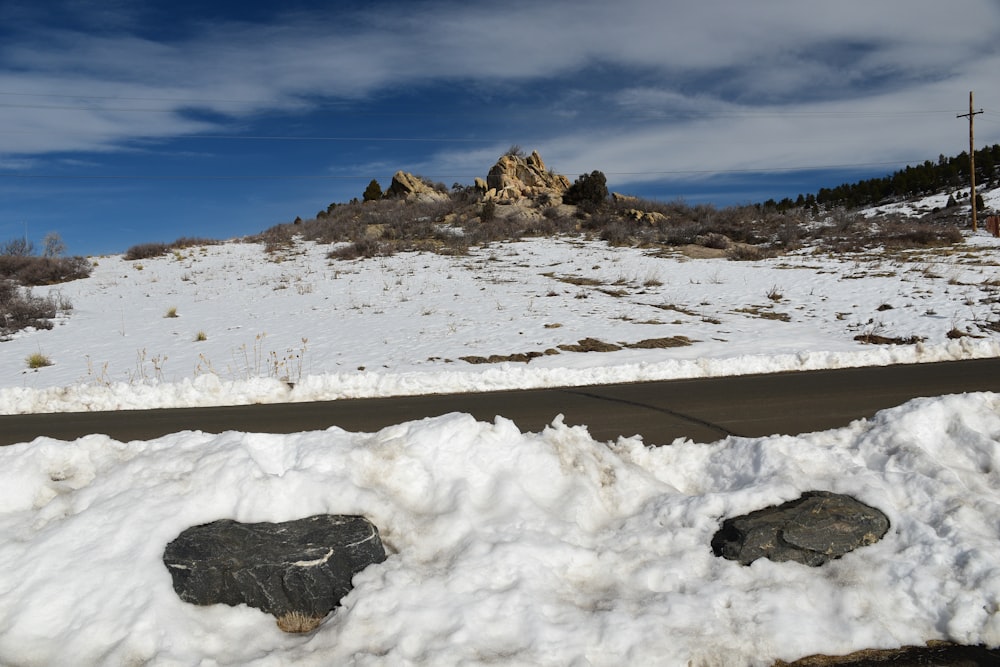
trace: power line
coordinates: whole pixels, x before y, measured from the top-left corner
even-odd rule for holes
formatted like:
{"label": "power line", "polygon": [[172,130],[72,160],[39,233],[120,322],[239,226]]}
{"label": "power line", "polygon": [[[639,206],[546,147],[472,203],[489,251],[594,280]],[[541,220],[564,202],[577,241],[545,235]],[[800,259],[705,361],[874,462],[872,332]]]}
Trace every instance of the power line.
{"label": "power line", "polygon": [[[266,101],[254,100],[226,100],[200,99],[57,95],[38,95],[48,97],[64,97],[82,99],[173,102],[183,106],[161,108],[55,104],[33,104],[0,102],[0,108],[11,108],[134,113],[182,113],[200,109],[222,115],[231,113],[224,110],[210,109],[213,104],[249,104],[258,106],[271,113],[283,111]],[[629,113],[623,110],[619,113],[605,115],[648,118],[729,117],[743,118],[802,117],[882,117],[906,115],[910,116],[952,114],[955,110],[943,109],[913,110],[784,110],[771,109],[767,110],[728,110],[706,111],[687,110],[653,111],[642,113]],[[433,116],[471,116],[480,114],[469,112],[427,111],[391,112],[352,109],[338,111],[344,115],[392,117]],[[341,107],[346,103],[326,103],[302,100],[302,107],[317,109]],[[26,93],[0,93],[0,95],[34,95]],[[510,111],[503,110],[496,112],[509,117]],[[525,115],[536,115],[526,110]]]}
{"label": "power line", "polygon": [[[369,173],[363,174],[335,175],[189,175],[95,174],[34,174],[0,173],[0,178],[32,180],[64,180],[171,181],[292,181],[354,180],[370,179],[373,174]],[[920,162],[920,160],[893,160],[893,161],[807,166],[762,167],[735,169],[690,169],[625,172],[607,171],[602,173],[612,176],[656,176],[714,174],[720,175],[745,173],[762,174],[778,172],[797,172],[852,169],[867,167],[899,165]],[[480,175],[437,175],[438,179],[470,179]],[[570,174],[581,174],[587,171],[566,170]]]}
{"label": "power line", "polygon": [[[189,135],[173,135],[166,137],[152,135],[145,137],[137,136],[134,140],[169,140],[173,141],[194,140],[237,140],[260,141],[329,141],[352,142],[406,142],[429,143],[503,143],[501,139],[441,138],[398,137],[358,137],[336,136],[304,136],[282,135],[215,135],[191,134]],[[52,132],[35,131],[0,130],[0,134],[26,135],[47,134]]]}

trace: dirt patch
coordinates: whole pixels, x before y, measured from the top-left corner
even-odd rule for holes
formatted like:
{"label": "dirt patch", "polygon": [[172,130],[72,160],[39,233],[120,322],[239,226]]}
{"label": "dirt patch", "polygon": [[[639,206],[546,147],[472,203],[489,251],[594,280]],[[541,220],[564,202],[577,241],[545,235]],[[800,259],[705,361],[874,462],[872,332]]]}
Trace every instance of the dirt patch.
{"label": "dirt patch", "polygon": [[905,338],[901,337],[888,337],[875,334],[861,334],[854,337],[854,340],[867,344],[887,344],[906,345],[915,344],[924,340],[921,336],[913,336]]}
{"label": "dirt patch", "polygon": [[559,354],[554,350],[547,350],[544,352],[533,351],[525,353],[516,353],[508,355],[490,355],[489,357],[477,356],[464,356],[458,358],[461,360],[471,364],[482,364],[493,363],[514,362],[527,363],[536,358],[551,354]]}
{"label": "dirt patch", "polygon": [[1000,651],[988,649],[982,646],[966,646],[931,640],[925,647],[911,646],[884,650],[868,649],[842,656],[815,655],[806,657],[791,663],[778,660],[773,667],[826,667],[830,666],[851,667],[876,667],[880,666],[913,667],[920,665],[930,665],[974,667],[1000,664]]}
{"label": "dirt patch", "polygon": [[792,320],[789,315],[785,313],[776,312],[766,307],[755,307],[737,308],[734,312],[751,315],[763,319],[788,322]]}
{"label": "dirt patch", "polygon": [[576,286],[600,286],[605,284],[603,281],[596,279],[580,276],[564,275],[557,275],[553,273],[543,273],[543,277],[549,277],[564,283]]}
{"label": "dirt patch", "polygon": [[556,346],[561,350],[571,352],[608,352],[622,350],[621,346],[615,344],[609,343],[593,338],[580,339],[576,345],[565,344]]}
{"label": "dirt patch", "polygon": [[532,360],[540,357],[560,354],[560,350],[567,352],[609,352],[618,351],[624,348],[637,349],[662,349],[687,346],[697,342],[684,336],[669,337],[646,339],[633,343],[624,343],[618,344],[605,342],[595,338],[587,338],[579,340],[576,344],[566,344],[558,345],[558,349],[550,348],[542,352],[535,351],[505,355],[475,356],[463,356],[458,359],[471,364],[486,364],[510,362],[528,363]]}
{"label": "dirt patch", "polygon": [[642,340],[634,343],[625,344],[625,347],[632,349],[661,349],[688,346],[695,342],[685,336],[668,337]]}

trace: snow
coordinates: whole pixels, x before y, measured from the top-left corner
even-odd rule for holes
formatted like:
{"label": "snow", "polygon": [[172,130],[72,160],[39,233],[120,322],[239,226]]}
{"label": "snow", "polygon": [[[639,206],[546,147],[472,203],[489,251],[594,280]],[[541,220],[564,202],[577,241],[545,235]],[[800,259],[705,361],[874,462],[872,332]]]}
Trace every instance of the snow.
{"label": "snow", "polygon": [[[946,640],[1000,646],[1000,394],[973,393],[919,399],[832,431],[696,442],[595,441],[584,426],[567,426],[558,418],[540,433],[523,433],[501,416],[490,424],[459,413],[401,424],[371,434],[330,430],[287,434],[181,432],[150,441],[119,442],[97,433],[69,443],[42,438],[0,449],[0,665],[471,665],[766,665],[803,656]],[[0,414],[271,402],[598,383],[988,357],[1000,355],[998,240],[980,233],[954,249],[832,256],[805,251],[756,262],[687,258],[575,239],[543,239],[495,245],[460,258],[413,253],[357,262],[328,262],[325,248],[304,243],[270,258],[257,245],[229,243],[136,262],[101,256],[91,278],[54,287],[75,306],[49,331],[23,331],[0,345]],[[187,527],[219,519],[281,521],[327,512],[365,515],[378,526],[390,558],[358,574],[344,604],[310,635],[285,635],[268,616],[248,607],[194,606],[178,599],[161,559],[165,545]],[[783,502],[815,489],[850,494],[888,514],[892,528],[882,541],[818,568],[759,560],[748,568],[714,556],[709,545],[723,518]],[[524,363],[470,364],[459,357],[547,351],[589,337],[619,343],[686,335],[689,347],[549,354]],[[864,345],[853,338],[863,334],[924,338],[916,345]],[[39,351],[54,365],[29,372],[24,358]]]}
{"label": "snow", "polygon": [[[939,209],[946,209],[950,197],[957,203],[961,202],[957,211],[971,217],[970,190],[967,186],[953,191],[931,195],[914,201],[908,201],[885,204],[864,210],[865,215],[871,216],[889,214],[898,214],[905,217],[918,218]],[[982,198],[986,210],[977,212],[985,216],[1000,211],[1000,188],[981,190],[977,192]]]}
{"label": "snow", "polygon": [[[981,232],[958,248],[853,254],[833,256],[807,249],[764,261],[691,260],[676,252],[663,257],[638,248],[610,248],[602,242],[568,238],[497,244],[458,258],[418,252],[350,263],[325,259],[330,247],[301,243],[285,254],[267,256],[260,245],[235,243],[191,249],[153,259],[130,262],[119,256],[99,257],[90,278],[34,292],[56,291],[74,307],[52,330],[23,332],[0,344],[0,414],[203,406],[533,388],[994,357],[1000,355],[1000,268],[995,260],[998,240]],[[690,346],[583,353],[558,350],[588,337],[622,345],[679,335],[694,341]],[[470,364],[461,357],[556,352],[521,363]],[[864,334],[923,339],[916,345],[865,345],[854,338]],[[54,364],[32,371],[24,360],[38,352]]]}
{"label": "snow", "polygon": [[[336,430],[289,435],[179,433],[148,442],[121,443],[96,434],[68,444],[45,439],[0,450],[5,483],[0,492],[0,528],[7,537],[0,549],[0,663],[11,665],[77,664],[237,665],[422,664],[606,665],[645,664],[765,665],[818,652],[829,654],[942,640],[1000,645],[1000,522],[1000,395],[972,394],[918,400],[831,432],[649,448],[636,439],[596,443],[583,428],[554,423],[540,433],[523,433],[502,417],[488,424],[459,413],[395,426],[369,435]],[[304,637],[282,634],[269,617],[249,607],[193,606],[178,599],[161,559],[164,546],[186,527],[224,517],[250,522],[287,520],[324,512],[363,514],[379,525],[390,558],[354,577],[355,588],[317,631]],[[893,525],[884,539],[820,568],[761,560],[748,567],[713,556],[709,543],[722,518],[791,499],[812,488],[848,493],[886,513]]]}

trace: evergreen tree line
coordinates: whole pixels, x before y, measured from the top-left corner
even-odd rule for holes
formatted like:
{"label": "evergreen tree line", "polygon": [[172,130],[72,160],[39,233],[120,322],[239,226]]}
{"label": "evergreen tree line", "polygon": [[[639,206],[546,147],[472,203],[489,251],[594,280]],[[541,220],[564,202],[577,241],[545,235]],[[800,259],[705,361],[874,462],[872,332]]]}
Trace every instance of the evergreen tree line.
{"label": "evergreen tree line", "polygon": [[[931,194],[954,188],[969,187],[969,156],[967,151],[953,157],[939,156],[937,162],[928,160],[919,165],[909,166],[885,177],[862,180],[852,184],[845,184],[832,188],[821,188],[816,194],[800,195],[794,200],[786,198],[777,203],[772,199],[766,202],[764,206],[784,211],[795,207],[822,208],[859,208]],[[985,188],[1000,186],[1000,143],[975,151],[976,184]]]}

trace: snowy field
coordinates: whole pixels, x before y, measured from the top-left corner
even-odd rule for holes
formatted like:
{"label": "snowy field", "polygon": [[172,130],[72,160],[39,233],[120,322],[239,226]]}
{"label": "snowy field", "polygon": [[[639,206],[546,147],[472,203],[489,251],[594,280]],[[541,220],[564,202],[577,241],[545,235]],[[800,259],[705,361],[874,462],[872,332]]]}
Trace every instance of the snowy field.
{"label": "snowy field", "polygon": [[[184,432],[147,442],[120,443],[98,433],[70,443],[43,439],[0,449],[0,665],[771,665],[775,660],[942,640],[1000,646],[1000,395],[970,394],[920,399],[834,431],[649,447],[637,437],[602,443],[557,419],[541,433],[522,433],[501,415],[491,424],[457,414],[393,426],[372,434],[332,430],[285,435]],[[581,384],[1000,356],[1000,242],[981,233],[957,248],[833,257],[807,251],[755,263],[667,256],[575,239],[501,243],[460,258],[415,253],[355,262],[329,262],[324,248],[304,244],[276,257],[251,244],[214,245],[138,262],[100,256],[91,278],[55,287],[74,307],[49,331],[25,331],[0,344],[0,412],[11,413],[269,402]],[[310,635],[284,635],[270,617],[247,607],[196,607],[178,599],[161,559],[164,547],[185,528],[213,520],[282,521],[324,512],[364,514],[379,527],[390,558],[358,575],[343,606]],[[713,556],[709,543],[723,518],[796,498],[814,488],[849,494],[885,512],[893,525],[883,540],[820,568],[761,560],[747,567]],[[543,353],[527,362],[470,363],[461,357]],[[605,352],[562,349],[588,337],[623,347]],[[907,345],[863,344],[857,335],[923,339]],[[39,352],[54,364],[30,371],[24,359]],[[671,347],[627,347],[667,339],[691,344]]]}
{"label": "snowy field", "polygon": [[[329,247],[303,243],[282,254],[267,256],[260,245],[234,243],[188,249],[149,260],[126,261],[120,256],[99,257],[91,277],[51,288],[74,306],[51,330],[23,332],[0,345],[0,414],[217,405],[546,387],[988,357],[1000,355],[1000,269],[997,239],[981,233],[956,248],[830,256],[806,250],[763,261],[692,260],[675,251],[661,257],[637,248],[609,248],[604,242],[565,238],[495,244],[462,257],[412,253],[350,262],[326,260]],[[577,352],[561,349],[588,337],[623,347],[616,352]],[[469,363],[461,358],[530,354],[541,355],[528,362]],[[871,345],[854,340],[859,334],[922,342],[908,345]],[[31,370],[25,360],[38,353],[53,365]],[[627,347],[656,344],[691,342],[679,347]]]}

